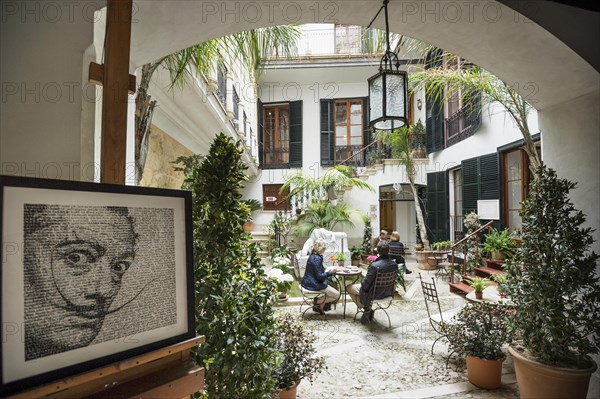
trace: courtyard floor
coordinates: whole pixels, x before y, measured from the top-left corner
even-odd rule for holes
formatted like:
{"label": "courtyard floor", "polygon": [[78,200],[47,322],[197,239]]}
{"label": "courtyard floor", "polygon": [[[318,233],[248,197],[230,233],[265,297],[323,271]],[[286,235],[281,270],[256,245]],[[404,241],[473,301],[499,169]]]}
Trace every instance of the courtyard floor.
{"label": "courtyard floor", "polygon": [[[318,354],[325,358],[327,369],[317,376],[314,382],[303,381],[298,387],[298,399],[343,398],[367,398],[371,399],[406,398],[519,398],[512,361],[509,357],[503,364],[502,387],[496,390],[485,390],[468,383],[464,361],[453,356],[446,370],[447,343],[439,340],[432,356],[431,346],[436,336],[429,323],[419,279],[419,273],[430,282],[434,272],[418,270],[416,262],[408,264],[413,273],[406,276],[407,290],[402,299],[396,300],[388,311],[392,322],[392,328],[388,329],[388,321],[382,311],[376,312],[374,321],[369,325],[362,325],[359,320],[352,321],[357,308],[349,299],[344,320],[341,303],[324,316],[308,311],[304,318],[306,326],[314,331],[318,338],[317,346]],[[465,300],[460,296],[449,293],[447,281],[436,280],[442,311],[457,310],[463,306]],[[300,318],[299,304],[277,308],[279,312],[289,312]]]}

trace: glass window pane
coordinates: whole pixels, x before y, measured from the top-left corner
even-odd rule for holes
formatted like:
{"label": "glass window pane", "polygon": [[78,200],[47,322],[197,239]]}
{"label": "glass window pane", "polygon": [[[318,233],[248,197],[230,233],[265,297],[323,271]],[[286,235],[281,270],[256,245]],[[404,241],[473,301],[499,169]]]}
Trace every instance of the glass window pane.
{"label": "glass window pane", "polygon": [[362,146],[363,144],[362,136],[352,136],[351,139],[351,145],[355,145]]}
{"label": "glass window pane", "polygon": [[507,154],[506,158],[507,170],[507,176],[508,180],[520,180],[522,173],[521,156],[520,151],[514,151]]}
{"label": "glass window pane", "polygon": [[519,216],[518,211],[509,211],[508,214],[508,227],[511,229],[517,228],[521,228],[522,224],[522,218]]}
{"label": "glass window pane", "polygon": [[362,125],[352,125],[350,128],[350,133],[352,137],[358,136],[362,137],[363,133]]}
{"label": "glass window pane", "polygon": [[507,187],[508,209],[521,209],[521,203],[522,199],[521,192],[521,183],[518,179],[517,181],[508,182]]}
{"label": "glass window pane", "polygon": [[347,137],[345,135],[341,137],[336,137],[336,146],[346,146],[348,145],[347,141]]}
{"label": "glass window pane", "polygon": [[345,126],[336,126],[335,130],[336,134],[336,140],[341,137],[344,137],[344,139],[347,135],[347,127]]}

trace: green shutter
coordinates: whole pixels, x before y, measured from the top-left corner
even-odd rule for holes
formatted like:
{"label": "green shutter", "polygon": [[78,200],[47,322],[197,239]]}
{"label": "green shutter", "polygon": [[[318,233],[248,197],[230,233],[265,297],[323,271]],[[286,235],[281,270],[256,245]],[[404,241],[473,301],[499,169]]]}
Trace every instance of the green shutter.
{"label": "green shutter", "polygon": [[[363,146],[368,146],[371,142],[371,130],[369,126],[370,112],[370,108],[369,97],[364,97],[363,100]],[[366,156],[366,150],[362,153]],[[363,162],[366,162],[366,159],[363,159]]]}
{"label": "green shutter", "polygon": [[[493,153],[462,161],[463,187],[463,212],[466,214],[470,212],[477,212],[477,200],[483,200],[500,199],[500,175],[499,158],[497,153]],[[500,229],[500,222],[496,221],[492,226]]]}
{"label": "green shutter", "polygon": [[334,164],[334,147],[334,131],[333,124],[334,126],[333,104],[333,100],[320,100],[320,131],[321,140],[320,142],[321,166],[329,166]]}
{"label": "green shutter", "polygon": [[258,149],[259,167],[263,167],[263,159],[264,155],[263,152],[264,148],[263,129],[263,103],[259,98],[257,101],[257,119],[258,141]]}
{"label": "green shutter", "polygon": [[302,101],[293,101],[289,103],[290,124],[289,153],[289,166],[292,168],[297,168],[302,167],[302,138],[303,134],[302,123],[303,114],[302,109]]}
{"label": "green shutter", "polygon": [[429,228],[431,236],[429,238],[430,242],[433,242],[449,240],[449,194],[448,171],[432,173],[427,174],[427,224]]}
{"label": "green shutter", "polygon": [[[443,103],[440,97],[436,98],[432,95],[426,94],[425,102],[426,110],[426,132],[427,136],[426,151],[429,154],[441,150],[445,148],[444,126],[443,109]],[[442,53],[441,49],[434,49],[427,54],[425,69],[436,68],[442,66]]]}

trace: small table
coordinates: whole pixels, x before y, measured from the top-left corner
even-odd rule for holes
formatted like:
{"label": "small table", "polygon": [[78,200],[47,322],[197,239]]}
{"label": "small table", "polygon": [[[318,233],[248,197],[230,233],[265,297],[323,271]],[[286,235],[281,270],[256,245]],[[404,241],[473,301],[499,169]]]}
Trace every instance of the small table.
{"label": "small table", "polygon": [[[343,312],[343,317],[345,320],[346,302],[347,302],[346,295],[346,278],[351,277],[353,278],[352,284],[356,282],[359,276],[362,276],[362,270],[360,269],[355,272],[346,272],[344,268],[333,273],[333,275],[337,280],[340,276],[342,280],[341,283],[338,279],[338,283],[340,283],[340,296],[342,296]],[[343,288],[343,294],[341,293]]]}
{"label": "small table", "polygon": [[445,277],[449,276],[449,274],[445,268],[446,267],[440,264],[447,260],[448,255],[448,251],[433,251],[433,256],[435,263],[435,274],[436,278],[441,276],[444,280],[446,278]]}

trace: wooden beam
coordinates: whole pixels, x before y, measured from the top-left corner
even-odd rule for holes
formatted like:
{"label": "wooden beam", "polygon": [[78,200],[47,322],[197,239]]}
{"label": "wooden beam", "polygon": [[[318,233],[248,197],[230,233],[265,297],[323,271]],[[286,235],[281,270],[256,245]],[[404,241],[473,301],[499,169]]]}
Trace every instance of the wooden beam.
{"label": "wooden beam", "polygon": [[129,69],[131,32],[132,0],[107,0],[107,29],[105,41],[105,58],[103,80],[101,159],[101,183],[125,184],[126,141],[128,101]]}
{"label": "wooden beam", "polygon": [[[88,82],[101,86],[103,85],[104,75],[104,65],[95,63],[96,62],[91,62],[89,68]],[[136,75],[129,74],[128,89],[129,94],[134,94],[136,90]]]}

